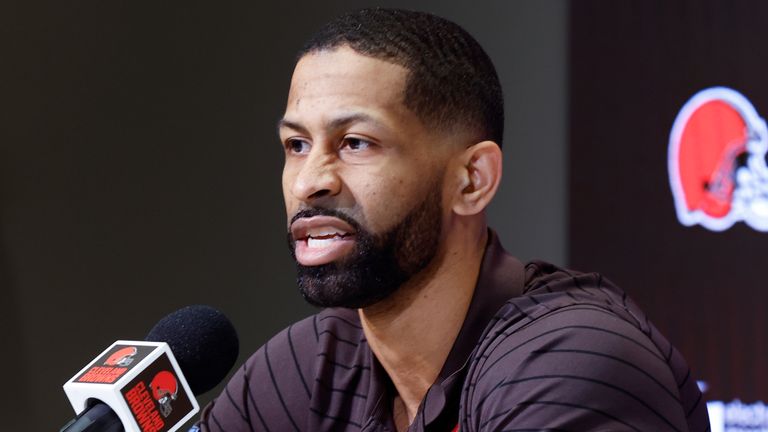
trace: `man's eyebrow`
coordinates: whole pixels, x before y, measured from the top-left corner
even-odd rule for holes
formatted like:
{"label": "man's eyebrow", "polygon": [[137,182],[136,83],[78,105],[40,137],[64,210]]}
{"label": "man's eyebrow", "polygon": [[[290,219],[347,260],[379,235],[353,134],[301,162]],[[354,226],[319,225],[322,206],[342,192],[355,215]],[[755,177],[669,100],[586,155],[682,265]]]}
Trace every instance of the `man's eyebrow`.
{"label": "man's eyebrow", "polygon": [[380,121],[369,115],[364,113],[352,113],[340,116],[328,122],[327,127],[330,129],[334,129],[342,127],[352,123],[362,123],[360,122],[370,123],[377,126],[381,125]]}
{"label": "man's eyebrow", "polygon": [[303,134],[308,134],[307,129],[300,124],[284,118],[281,118],[277,123],[278,132],[283,128],[287,128],[295,130],[300,132]]}
{"label": "man's eyebrow", "polygon": [[[332,119],[325,124],[326,129],[337,129],[352,123],[364,122],[373,124],[375,126],[382,126],[381,122],[375,118],[365,113],[350,113]],[[300,132],[304,134],[308,134],[308,130],[304,126],[297,122],[284,118],[283,118],[278,121],[277,126],[278,130],[282,128],[289,128]]]}

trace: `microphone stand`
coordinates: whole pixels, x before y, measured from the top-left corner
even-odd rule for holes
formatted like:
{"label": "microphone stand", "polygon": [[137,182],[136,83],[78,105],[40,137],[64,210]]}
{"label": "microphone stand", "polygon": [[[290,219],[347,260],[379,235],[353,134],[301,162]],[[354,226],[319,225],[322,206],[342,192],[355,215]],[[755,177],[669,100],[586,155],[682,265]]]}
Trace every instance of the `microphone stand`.
{"label": "microphone stand", "polygon": [[75,418],[61,428],[59,432],[124,432],[124,426],[117,415],[108,405],[98,402],[85,410]]}

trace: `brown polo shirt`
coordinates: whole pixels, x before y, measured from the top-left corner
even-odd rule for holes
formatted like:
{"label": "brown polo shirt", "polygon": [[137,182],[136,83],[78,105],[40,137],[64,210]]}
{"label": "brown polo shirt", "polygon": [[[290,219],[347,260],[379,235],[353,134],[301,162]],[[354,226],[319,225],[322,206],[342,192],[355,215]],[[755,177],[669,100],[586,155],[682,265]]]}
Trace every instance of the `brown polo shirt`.
{"label": "brown polo shirt", "polygon": [[[708,431],[707,407],[683,358],[624,293],[599,275],[573,272],[537,261],[524,266],[503,250],[495,233],[491,231],[477,286],[465,321],[437,380],[423,400],[410,431],[468,431]],[[391,416],[395,388],[367,345],[356,310],[332,308],[293,324],[266,343],[235,374],[221,395],[204,410],[199,426],[203,432],[280,431],[396,431]]]}

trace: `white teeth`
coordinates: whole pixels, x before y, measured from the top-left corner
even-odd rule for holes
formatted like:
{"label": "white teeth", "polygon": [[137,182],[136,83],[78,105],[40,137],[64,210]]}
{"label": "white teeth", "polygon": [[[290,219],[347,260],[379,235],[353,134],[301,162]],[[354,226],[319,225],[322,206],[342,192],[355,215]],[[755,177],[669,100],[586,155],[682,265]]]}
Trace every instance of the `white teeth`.
{"label": "white teeth", "polygon": [[307,232],[307,235],[311,237],[324,237],[336,235],[338,236],[342,236],[347,233],[333,228],[323,227],[325,228],[320,228],[312,229]]}
{"label": "white teeth", "polygon": [[309,248],[320,248],[330,246],[330,244],[339,239],[339,237],[335,237],[327,239],[317,239],[310,237],[307,240],[307,244]]}

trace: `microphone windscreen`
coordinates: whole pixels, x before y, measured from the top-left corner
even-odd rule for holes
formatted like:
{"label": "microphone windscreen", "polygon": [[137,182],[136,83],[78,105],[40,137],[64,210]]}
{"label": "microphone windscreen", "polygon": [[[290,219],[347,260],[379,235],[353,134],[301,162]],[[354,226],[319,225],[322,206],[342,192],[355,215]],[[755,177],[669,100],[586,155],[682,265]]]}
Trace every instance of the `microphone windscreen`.
{"label": "microphone windscreen", "polygon": [[239,341],[233,325],[221,312],[209,306],[201,305],[186,306],[166,316],[153,327],[145,339],[148,341],[168,343],[176,359],[194,394],[199,395],[210,390],[223,380],[236,361],[239,351]]}

